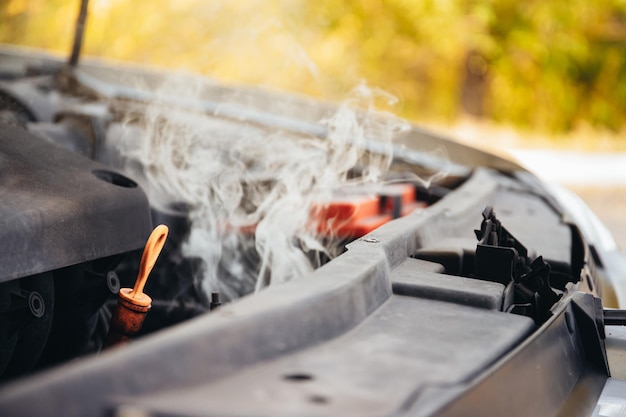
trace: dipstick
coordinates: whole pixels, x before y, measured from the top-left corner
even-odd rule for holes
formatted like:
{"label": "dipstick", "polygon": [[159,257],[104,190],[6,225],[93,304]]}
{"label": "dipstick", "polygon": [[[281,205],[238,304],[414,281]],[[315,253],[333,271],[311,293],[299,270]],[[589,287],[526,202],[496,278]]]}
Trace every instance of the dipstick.
{"label": "dipstick", "polygon": [[105,341],[104,348],[118,344],[130,341],[135,334],[139,331],[151,306],[152,300],[147,294],[142,293],[148,278],[165,243],[168,233],[168,228],[164,225],[159,225],[153,231],[147,241],[141,260],[138,276],[133,288],[121,288],[118,295],[118,303],[112,317],[109,332]]}

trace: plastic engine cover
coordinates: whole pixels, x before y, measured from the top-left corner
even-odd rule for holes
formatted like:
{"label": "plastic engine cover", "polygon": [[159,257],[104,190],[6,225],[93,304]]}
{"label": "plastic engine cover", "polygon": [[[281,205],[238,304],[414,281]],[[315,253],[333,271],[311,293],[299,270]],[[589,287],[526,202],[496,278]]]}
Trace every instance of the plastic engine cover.
{"label": "plastic engine cover", "polygon": [[131,180],[91,160],[64,150],[33,135],[22,129],[2,126],[0,132],[0,234],[4,249],[0,253],[0,282],[28,276],[125,252],[142,247],[151,230],[151,225],[148,201],[142,190]]}

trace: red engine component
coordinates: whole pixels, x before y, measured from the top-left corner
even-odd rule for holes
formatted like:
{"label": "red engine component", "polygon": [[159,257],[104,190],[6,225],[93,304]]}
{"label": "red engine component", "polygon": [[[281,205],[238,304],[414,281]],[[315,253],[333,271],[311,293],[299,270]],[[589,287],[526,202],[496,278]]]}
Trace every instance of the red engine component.
{"label": "red engine component", "polygon": [[353,193],[342,195],[338,193],[338,197],[327,204],[318,206],[314,210],[314,217],[317,221],[318,232],[329,237],[350,238],[361,237],[393,219],[407,215],[419,208],[423,208],[428,205],[421,201],[416,201],[415,187],[411,184],[393,184],[387,185],[376,191],[376,195],[372,195],[366,190],[358,194]]}

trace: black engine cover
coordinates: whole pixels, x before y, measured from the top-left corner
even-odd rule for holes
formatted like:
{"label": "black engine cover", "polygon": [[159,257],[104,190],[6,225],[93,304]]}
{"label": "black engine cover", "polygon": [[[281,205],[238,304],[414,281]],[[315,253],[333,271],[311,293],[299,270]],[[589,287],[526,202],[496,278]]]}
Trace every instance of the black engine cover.
{"label": "black engine cover", "polygon": [[151,231],[151,224],[148,200],[142,190],[131,180],[89,159],[67,151],[35,136],[22,129],[10,127],[0,127],[0,236],[3,248],[0,252],[0,282],[7,281],[134,250],[143,246]]}

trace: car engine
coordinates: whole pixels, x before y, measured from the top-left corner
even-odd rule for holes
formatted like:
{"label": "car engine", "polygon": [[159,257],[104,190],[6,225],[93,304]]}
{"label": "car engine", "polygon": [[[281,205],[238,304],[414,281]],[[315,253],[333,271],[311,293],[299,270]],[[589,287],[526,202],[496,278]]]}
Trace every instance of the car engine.
{"label": "car engine", "polygon": [[[533,384],[536,369],[551,369],[564,388],[529,411],[552,415],[571,406],[570,391],[587,377],[602,382],[589,392],[592,408],[609,373],[605,342],[605,318],[621,323],[620,316],[602,308],[618,305],[615,257],[587,236],[569,213],[536,178],[518,165],[446,140],[404,123],[392,125],[393,143],[383,139],[390,116],[359,109],[350,114],[360,122],[377,123],[350,132],[348,141],[326,146],[342,128],[333,117],[345,108],[303,98],[206,82],[195,84],[196,96],[188,97],[162,85],[169,83],[162,73],[90,63],[71,69],[62,60],[10,48],[0,53],[0,182],[3,244],[0,254],[0,409],[9,415],[122,415],[129,405],[149,415],[462,415],[461,411],[504,411],[508,404],[486,399],[507,384]],[[120,288],[132,288],[138,275],[144,247],[153,227],[165,225],[170,229],[165,245],[145,287],[153,302],[135,343],[103,350]],[[299,164],[273,171],[254,157],[260,145],[279,144],[272,156],[287,153],[292,142],[312,150],[305,158],[338,167],[334,173],[342,180],[327,188],[323,172],[315,172],[301,189],[322,190],[325,194],[306,196],[304,216],[294,229],[307,233],[285,237],[262,222],[273,215],[288,224],[288,214],[302,206],[284,198]],[[249,156],[238,149],[236,139],[260,137]],[[206,177],[189,172],[190,161],[180,154],[195,156]],[[203,120],[207,128],[191,132],[181,120]],[[232,208],[214,181],[239,197]],[[249,393],[263,385],[264,393],[239,401],[238,389]],[[352,164],[333,160],[338,148],[350,155]],[[539,396],[545,386],[528,387],[522,398]],[[556,348],[571,372],[558,368]],[[267,196],[277,196],[274,212],[266,206]],[[202,198],[220,200],[220,206],[202,205]],[[326,375],[328,382],[317,384],[315,371]],[[236,165],[244,167],[230,177],[226,168]],[[354,132],[364,130],[366,140],[356,142]],[[211,174],[211,160],[225,168]],[[166,142],[167,131],[182,138]],[[279,248],[273,252],[264,249],[272,242]],[[208,249],[207,242],[226,241]]]}

